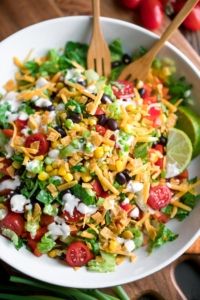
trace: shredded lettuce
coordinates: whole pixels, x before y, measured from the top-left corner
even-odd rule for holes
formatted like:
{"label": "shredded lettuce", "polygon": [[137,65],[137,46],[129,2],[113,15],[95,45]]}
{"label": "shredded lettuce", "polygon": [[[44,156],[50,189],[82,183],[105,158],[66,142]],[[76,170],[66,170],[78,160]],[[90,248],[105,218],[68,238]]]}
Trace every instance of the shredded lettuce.
{"label": "shredded lettuce", "polygon": [[114,102],[110,104],[109,104],[108,108],[109,112],[107,113],[109,113],[109,117],[115,119],[115,120],[119,120],[121,117],[121,107],[119,102],[116,101]]}
{"label": "shredded lettuce", "polygon": [[42,238],[40,242],[39,242],[37,246],[39,251],[44,254],[47,253],[53,249],[53,248],[56,244],[56,243],[49,234],[50,233],[46,233]]}
{"label": "shredded lettuce", "polygon": [[102,261],[96,260],[92,260],[88,262],[88,267],[87,267],[89,271],[100,272],[113,272],[115,269],[116,264],[115,259],[115,255],[111,254],[101,251],[101,253]]}
{"label": "shredded lettuce", "polygon": [[17,250],[19,250],[23,245],[23,240],[12,230],[7,228],[3,228],[2,230],[2,234],[6,237],[11,240]]}

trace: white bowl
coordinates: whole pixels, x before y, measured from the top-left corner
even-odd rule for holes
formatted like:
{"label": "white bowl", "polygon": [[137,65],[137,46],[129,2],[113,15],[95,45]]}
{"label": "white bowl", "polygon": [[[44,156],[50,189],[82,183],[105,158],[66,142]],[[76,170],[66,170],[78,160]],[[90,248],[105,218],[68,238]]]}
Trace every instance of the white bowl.
{"label": "white bowl", "polygon": [[[45,256],[38,258],[34,256],[24,248],[18,251],[16,251],[12,244],[4,238],[0,236],[0,258],[11,266],[24,273],[35,278],[54,284],[71,287],[86,288],[97,288],[112,286],[138,280],[159,270],[169,264],[184,252],[195,240],[199,236],[200,218],[200,203],[185,221],[181,222],[170,222],[169,227],[179,234],[179,237],[173,242],[167,244],[149,255],[142,249],[136,251],[138,258],[135,263],[126,262],[116,268],[116,272],[104,274],[88,272],[85,268],[75,271],[64,264]],[[62,48],[68,40],[84,42],[88,42],[91,32],[91,18],[86,16],[79,16],[77,17],[68,17],[50,20],[31,26],[16,33],[9,37],[0,44],[0,65],[1,69],[0,78],[0,87],[13,76],[15,70],[12,60],[14,56],[24,59],[31,48],[34,49],[34,55],[42,55],[50,48]],[[135,25],[122,21],[106,18],[102,18],[102,26],[107,42],[120,37],[127,52],[131,52],[141,46],[150,47],[157,36],[146,30]],[[178,72],[181,75],[185,75],[189,82],[194,83],[194,96],[197,102],[197,97],[200,93],[199,78],[199,72],[191,62],[176,48],[169,44],[162,50],[162,55],[168,56],[176,61]],[[200,169],[198,168],[200,161],[198,157],[190,166],[191,176],[196,175],[200,176]],[[200,103],[195,102],[195,106],[200,107]]]}

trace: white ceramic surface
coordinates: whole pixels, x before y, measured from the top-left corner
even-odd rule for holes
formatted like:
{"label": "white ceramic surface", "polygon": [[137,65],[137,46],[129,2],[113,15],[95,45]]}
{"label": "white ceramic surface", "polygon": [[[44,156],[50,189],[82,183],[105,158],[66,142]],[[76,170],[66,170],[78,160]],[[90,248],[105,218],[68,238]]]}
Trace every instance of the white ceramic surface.
{"label": "white ceramic surface", "polygon": [[[44,256],[39,258],[35,257],[25,249],[16,251],[12,244],[4,238],[0,236],[0,258],[15,268],[30,276],[53,284],[57,284],[63,286],[84,288],[105,287],[130,282],[142,278],[155,272],[166,266],[179,256],[193,243],[200,233],[200,203],[185,221],[181,222],[171,222],[168,226],[180,235],[178,239],[153,252],[150,256],[142,249],[136,251],[138,258],[134,264],[127,262],[117,267],[115,272],[105,274],[88,272],[83,268],[76,271],[57,261]],[[14,69],[11,57],[16,56],[22,59],[25,58],[30,49],[34,49],[34,56],[43,54],[50,48],[60,48],[64,46],[66,41],[70,40],[84,42],[88,42],[91,31],[91,18],[83,16],[79,17],[69,17],[50,20],[31,26],[16,33],[0,43],[0,87],[13,76]],[[148,31],[129,23],[112,19],[102,18],[102,26],[107,41],[109,42],[116,38],[121,38],[126,51],[130,52],[142,45],[148,48],[157,37]],[[194,91],[194,96],[196,99],[196,106],[200,109],[200,102],[197,102],[197,97],[200,93],[200,85],[197,83],[199,79],[199,72],[191,62],[177,49],[171,45],[167,45],[163,51],[162,49],[162,54],[172,58],[176,61],[179,74],[185,75],[190,83],[195,82]],[[191,164],[190,170],[192,175],[200,175],[200,157]]]}

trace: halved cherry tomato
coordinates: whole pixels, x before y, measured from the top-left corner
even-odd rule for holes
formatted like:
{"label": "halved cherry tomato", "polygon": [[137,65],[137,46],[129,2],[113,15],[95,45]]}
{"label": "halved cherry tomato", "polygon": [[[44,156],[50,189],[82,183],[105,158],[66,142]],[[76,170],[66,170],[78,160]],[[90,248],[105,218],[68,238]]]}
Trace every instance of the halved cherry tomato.
{"label": "halved cherry tomato", "polygon": [[28,136],[25,142],[25,147],[30,148],[32,143],[38,141],[39,143],[39,149],[37,153],[35,154],[38,155],[43,155],[47,153],[49,149],[49,142],[47,140],[46,136],[44,134],[40,133],[35,133],[37,134],[33,134],[29,136]]}
{"label": "halved cherry tomato", "polygon": [[109,194],[105,191],[104,191],[102,186],[100,182],[96,179],[97,180],[94,180],[91,184],[93,189],[96,193],[96,196],[99,197],[105,198],[109,196]]}
{"label": "halved cherry tomato", "polygon": [[150,190],[149,198],[148,198],[147,202],[150,207],[156,210],[160,210],[162,208],[166,206],[170,203],[172,196],[172,194],[169,188],[165,185],[156,185],[158,186],[151,187]]}
{"label": "halved cherry tomato", "polygon": [[102,108],[98,107],[95,113],[96,117],[97,116],[105,114],[105,112]]}
{"label": "halved cherry tomato", "polygon": [[4,228],[5,228],[9,229],[15,232],[18,236],[22,236],[24,232],[25,228],[24,230],[25,223],[23,218],[21,214],[16,213],[12,212],[9,212],[4,219],[0,221],[0,230]]}
{"label": "halved cherry tomato", "polygon": [[80,241],[75,241],[77,242],[72,242],[68,247],[66,253],[66,260],[67,264],[73,267],[80,267],[87,264],[94,256],[86,244]]}
{"label": "halved cherry tomato", "polygon": [[43,226],[47,226],[52,223],[54,222],[54,217],[46,214],[42,214],[40,221],[40,224],[43,228]]}
{"label": "halved cherry tomato", "polygon": [[133,205],[129,203],[125,204],[121,203],[120,206],[122,209],[128,212],[129,212],[133,209]]}
{"label": "halved cherry tomato", "polygon": [[2,131],[6,137],[11,138],[13,136],[14,130],[12,129],[2,129]]}
{"label": "halved cherry tomato", "polygon": [[142,0],[141,4],[140,5],[140,16],[143,26],[151,30],[155,30],[155,29],[159,28],[162,22],[164,13],[163,10],[161,2],[158,0]]}
{"label": "halved cherry tomato", "polygon": [[107,130],[106,128],[102,126],[97,124],[96,126],[96,130],[100,135],[104,136]]}
{"label": "halved cherry tomato", "polygon": [[64,217],[67,223],[75,223],[77,222],[85,216],[81,213],[75,208],[72,216],[68,213],[70,212],[64,211]]}
{"label": "halved cherry tomato", "polygon": [[134,91],[134,87],[133,82],[131,82],[124,80],[118,80],[117,82],[116,80],[116,85],[114,84],[112,85],[112,89],[114,94],[117,98],[121,98],[125,97],[130,96],[132,95]]}
{"label": "halved cherry tomato", "polygon": [[30,239],[28,239],[27,242],[27,244],[35,256],[39,257],[43,254],[38,250],[37,245],[37,241]]}
{"label": "halved cherry tomato", "polygon": [[23,120],[17,119],[15,122],[16,126],[18,130],[19,131],[20,131],[26,127],[28,122],[27,120]]}
{"label": "halved cherry tomato", "polygon": [[136,8],[139,4],[140,4],[141,0],[120,0],[121,4],[125,7],[132,9]]}

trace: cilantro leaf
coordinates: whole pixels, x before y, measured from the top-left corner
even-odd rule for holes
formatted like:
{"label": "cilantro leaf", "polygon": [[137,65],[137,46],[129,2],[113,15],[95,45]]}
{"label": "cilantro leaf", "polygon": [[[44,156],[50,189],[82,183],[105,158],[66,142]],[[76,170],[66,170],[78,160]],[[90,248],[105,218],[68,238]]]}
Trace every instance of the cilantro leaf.
{"label": "cilantro leaf", "polygon": [[91,190],[83,188],[80,184],[77,184],[71,188],[71,190],[72,194],[83,201],[86,205],[90,205],[95,204],[96,197],[95,196],[94,192],[91,191]]}
{"label": "cilantro leaf", "polygon": [[175,240],[178,236],[179,235],[174,233],[163,224],[160,224],[157,234],[157,235],[154,241],[152,239],[149,244],[148,251],[150,254],[154,249],[158,248],[164,244],[169,241],[171,241]]}

